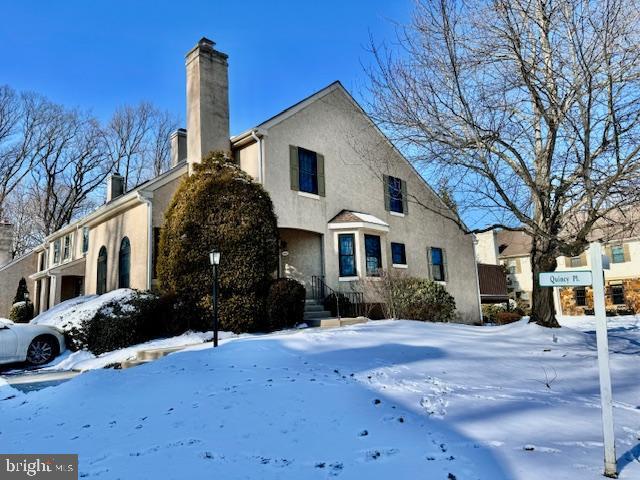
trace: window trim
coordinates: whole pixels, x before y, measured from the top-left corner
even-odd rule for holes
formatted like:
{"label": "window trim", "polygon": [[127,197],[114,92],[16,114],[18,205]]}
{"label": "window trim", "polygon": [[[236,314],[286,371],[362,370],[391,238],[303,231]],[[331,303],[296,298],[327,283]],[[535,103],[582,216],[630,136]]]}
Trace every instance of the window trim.
{"label": "window trim", "polygon": [[[406,247],[405,243],[399,242],[390,242],[391,258],[392,262],[392,266],[396,268],[406,268],[408,265],[406,257]],[[394,245],[402,246],[402,252],[403,262],[396,262],[394,256]]]}
{"label": "window trim", "polygon": [[[383,268],[382,243],[382,239],[381,236],[372,234],[364,234],[364,246],[365,268],[365,273],[367,277],[380,277],[380,272]],[[368,262],[369,256],[367,250],[367,238],[378,238],[378,255],[376,258],[378,261],[378,267],[377,272],[370,272]]]}
{"label": "window trim", "polygon": [[52,265],[58,265],[61,261],[61,238],[56,238],[52,243],[52,248],[53,252],[52,259]]}
{"label": "window trim", "polygon": [[[386,187],[388,191],[389,201],[389,210],[390,214],[394,213],[405,215],[404,205],[404,201],[402,189],[402,184],[403,180],[398,177],[387,175],[387,183]],[[399,206],[396,204],[394,208],[394,202],[399,203],[400,210],[394,209]],[[397,186],[391,184],[393,183],[397,183]]]}
{"label": "window trim", "polygon": [[[303,147],[298,147],[298,192],[306,193],[319,196],[319,189],[318,166],[318,156],[317,152],[303,148]],[[302,183],[303,173],[301,157],[301,152],[305,152],[313,155],[315,162],[315,172],[304,172],[304,175],[310,175],[313,181],[315,191],[303,190],[303,181]]]}
{"label": "window trim", "polygon": [[61,255],[63,263],[72,259],[72,240],[71,233],[62,237],[62,255]]}
{"label": "window trim", "polygon": [[[440,282],[446,282],[447,281],[445,269],[444,253],[444,249],[441,247],[434,247],[432,246],[430,250],[430,256],[431,254],[430,262],[431,270],[432,268],[431,275],[433,281]],[[440,252],[440,263],[438,264],[434,263],[434,251],[437,250]],[[434,269],[437,265],[439,268],[441,278],[436,278],[434,274],[435,270]]]}
{"label": "window trim", "polygon": [[[611,247],[611,258],[610,260],[612,264],[616,264],[623,263],[627,262],[624,247],[624,245],[614,245],[612,246]],[[618,253],[622,255],[622,260],[618,261],[615,260],[616,256],[615,252],[614,254],[614,249],[621,249]]]}
{"label": "window trim", "polygon": [[[338,247],[338,271],[340,279],[347,279],[358,278],[357,253],[356,237],[356,233],[340,233],[337,235]],[[341,237],[350,237],[352,242],[352,247],[353,253],[350,255],[342,253],[341,244]],[[342,267],[342,257],[353,257],[353,272],[348,274],[343,274]]]}

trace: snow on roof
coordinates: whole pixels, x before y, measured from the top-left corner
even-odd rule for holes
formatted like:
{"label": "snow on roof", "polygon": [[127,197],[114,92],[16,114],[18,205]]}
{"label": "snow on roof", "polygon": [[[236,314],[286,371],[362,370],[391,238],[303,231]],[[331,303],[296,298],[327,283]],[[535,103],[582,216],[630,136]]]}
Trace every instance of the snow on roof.
{"label": "snow on roof", "polygon": [[331,219],[328,223],[343,223],[360,222],[364,222],[383,226],[388,227],[388,223],[377,217],[373,215],[365,213],[347,210],[343,210]]}

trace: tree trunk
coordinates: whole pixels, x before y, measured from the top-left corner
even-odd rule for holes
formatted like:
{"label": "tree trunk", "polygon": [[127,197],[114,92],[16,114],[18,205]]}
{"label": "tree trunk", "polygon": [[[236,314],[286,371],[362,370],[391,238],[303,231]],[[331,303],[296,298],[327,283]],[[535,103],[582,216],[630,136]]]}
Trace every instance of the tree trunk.
{"label": "tree trunk", "polygon": [[539,287],[539,273],[555,271],[557,264],[555,251],[551,246],[549,240],[538,239],[534,238],[532,243],[531,258],[533,277],[532,300],[532,308],[530,322],[534,322],[542,326],[552,328],[559,328],[560,326],[555,317],[555,311],[553,287]]}

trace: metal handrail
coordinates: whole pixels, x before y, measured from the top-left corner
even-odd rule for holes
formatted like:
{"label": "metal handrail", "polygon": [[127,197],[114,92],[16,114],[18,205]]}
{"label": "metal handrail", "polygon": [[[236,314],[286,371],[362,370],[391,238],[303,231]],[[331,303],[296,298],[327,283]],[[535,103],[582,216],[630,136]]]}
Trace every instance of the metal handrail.
{"label": "metal handrail", "polygon": [[361,292],[340,292],[327,285],[323,276],[312,276],[312,297],[316,300],[324,303],[325,299],[332,294],[334,295],[336,306],[336,314],[338,318],[341,318],[340,306],[340,299],[345,297],[349,302],[348,313],[354,316],[361,316],[364,308],[364,294]]}

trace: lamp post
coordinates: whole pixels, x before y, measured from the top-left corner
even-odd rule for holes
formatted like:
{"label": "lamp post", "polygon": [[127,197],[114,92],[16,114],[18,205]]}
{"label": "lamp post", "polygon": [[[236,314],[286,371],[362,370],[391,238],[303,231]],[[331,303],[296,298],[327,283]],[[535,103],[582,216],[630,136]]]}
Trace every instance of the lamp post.
{"label": "lamp post", "polygon": [[221,253],[213,249],[209,254],[210,263],[213,269],[213,283],[212,294],[213,316],[213,330],[214,334],[213,341],[213,346],[214,348],[218,346],[218,267],[220,260]]}

